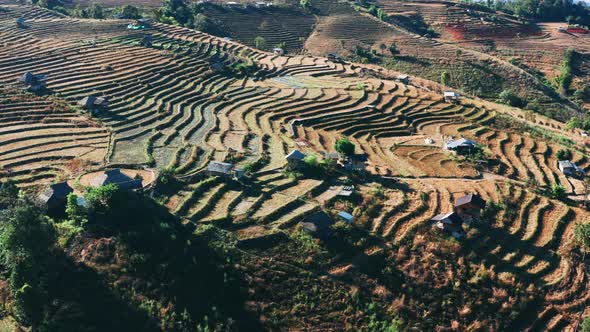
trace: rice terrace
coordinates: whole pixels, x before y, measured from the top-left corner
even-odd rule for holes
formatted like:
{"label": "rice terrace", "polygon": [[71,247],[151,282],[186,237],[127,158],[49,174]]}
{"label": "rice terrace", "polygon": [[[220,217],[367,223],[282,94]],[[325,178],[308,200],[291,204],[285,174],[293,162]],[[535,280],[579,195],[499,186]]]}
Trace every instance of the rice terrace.
{"label": "rice terrace", "polygon": [[0,0],[0,331],[590,331],[590,181],[587,174],[590,170],[590,10],[583,4],[518,0],[493,2],[409,0],[152,1]]}

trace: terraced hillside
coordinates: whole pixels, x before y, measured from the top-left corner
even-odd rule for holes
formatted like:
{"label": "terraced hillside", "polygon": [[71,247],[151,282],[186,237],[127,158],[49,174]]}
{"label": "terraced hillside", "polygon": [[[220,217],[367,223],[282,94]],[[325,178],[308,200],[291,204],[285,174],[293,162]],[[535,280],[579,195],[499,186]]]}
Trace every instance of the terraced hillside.
{"label": "terraced hillside", "polygon": [[[312,277],[353,283],[374,285],[375,301],[392,303],[407,322],[425,331],[448,325],[464,330],[495,321],[495,329],[572,330],[585,315],[590,297],[585,281],[588,275],[577,256],[570,254],[574,224],[589,219],[589,213],[571,202],[552,199],[543,190],[560,183],[572,198],[582,198],[583,182],[564,176],[557,168],[557,151],[570,147],[575,163],[590,171],[590,162],[577,134],[564,131],[564,124],[541,116],[531,117],[521,110],[467,98],[447,104],[436,91],[424,89],[417,83],[403,84],[386,78],[394,73],[358,64],[334,63],[320,56],[278,56],[196,31],[159,24],[140,32],[127,30],[125,20],[93,20],[66,18],[38,8],[0,5],[0,82],[7,86],[0,97],[0,141],[4,148],[0,152],[3,179],[17,179],[23,185],[55,181],[74,158],[89,162],[175,169],[179,186],[157,197],[186,224],[214,224],[229,231],[244,242],[298,232],[300,222],[315,212],[347,210],[355,216],[354,229],[370,234],[370,240],[359,240],[349,245],[353,253],[335,254],[318,267]],[[334,150],[335,140],[344,135],[355,144],[356,154],[367,156],[366,175],[351,175],[339,170],[328,176],[281,172],[287,154],[293,149],[319,156]],[[482,223],[469,226],[467,239],[459,241],[433,235],[429,219],[452,208],[455,198],[468,193],[478,193],[494,207]],[[279,306],[296,295],[283,297],[264,291],[250,293],[251,305],[260,316],[276,315],[281,320],[293,313]],[[455,155],[441,148],[448,136],[471,138],[482,146],[487,165]],[[224,180],[202,171],[210,160],[232,162],[250,169],[245,181]],[[27,71],[46,75],[50,96],[34,96],[15,92],[17,78]],[[401,52],[409,52],[411,39],[416,53],[426,44],[437,58],[454,53],[453,48],[388,27],[395,38],[407,41]],[[226,69],[237,58],[257,64],[252,74],[240,76],[210,69],[211,60],[218,59]],[[91,117],[74,106],[87,94],[109,98],[109,108]],[[271,285],[283,284],[285,272],[276,269],[252,278]],[[383,259],[385,272],[371,273],[358,270],[362,260]],[[499,115],[530,126],[527,132],[501,123]],[[307,264],[287,261],[281,269],[309,272]],[[322,31],[344,39],[343,29],[326,23]],[[352,182],[356,193],[350,200],[337,195]],[[13,20],[21,15],[27,18],[28,29],[17,28]],[[153,35],[153,47],[140,46],[144,33]],[[316,316],[296,327],[307,328],[321,324]],[[345,330],[345,323],[332,319],[330,329]],[[459,248],[444,259],[440,255],[445,247]],[[453,292],[462,286],[471,292]],[[494,302],[479,297],[494,297]]]}
{"label": "terraced hillside", "polygon": [[56,181],[71,176],[91,164],[102,164],[108,147],[110,136],[110,132],[98,123],[78,114],[61,100],[35,96],[6,87],[1,87],[0,94],[1,143],[2,147],[0,162],[0,177],[4,179],[11,179],[21,184],[26,185],[47,181]]}
{"label": "terraced hillside", "polygon": [[535,26],[528,26],[522,23],[515,17],[499,12],[495,12],[491,10],[483,11],[479,8],[448,1],[414,1],[380,0],[375,3],[386,12],[393,21],[403,22],[414,17],[419,17],[429,26],[435,29],[444,39],[459,40],[490,38],[506,39],[537,34]]}
{"label": "terraced hillside", "polygon": [[[468,48],[435,39],[423,37],[397,25],[394,21],[390,23],[383,22],[372,16],[354,10],[346,3],[334,4],[328,1],[315,1],[314,6],[323,12],[329,12],[331,15],[321,16],[314,31],[306,42],[305,47],[312,55],[325,55],[329,53],[336,53],[345,56],[353,56],[354,49],[358,46],[375,50],[377,54],[382,54],[381,45],[388,46],[395,43],[400,53],[391,60],[387,50],[379,61],[389,68],[439,82],[442,72],[451,74],[447,84],[483,98],[496,99],[501,91],[511,89],[531,101],[536,100],[550,113],[557,114],[564,109],[576,107],[566,102],[568,106],[564,107],[564,102],[555,92],[548,89],[539,78],[511,63],[505,58],[499,58],[487,53],[481,48]],[[572,109],[569,113],[576,113]]]}
{"label": "terraced hillside", "polygon": [[437,40],[454,44],[459,47],[477,51],[514,64],[523,69],[537,76],[542,75],[548,80],[552,80],[559,75],[561,70],[560,66],[564,58],[565,51],[571,48],[582,54],[576,62],[574,71],[575,79],[574,86],[579,87],[588,82],[588,61],[587,56],[590,51],[590,37],[580,34],[572,34],[559,32],[559,28],[566,26],[566,23],[552,23],[524,24],[515,17],[499,12],[471,7],[467,5],[453,2],[423,1],[408,2],[393,0],[379,0],[376,4],[387,13],[391,22],[403,25],[412,20],[423,20],[425,24],[439,33]]}
{"label": "terraced hillside", "polygon": [[214,21],[222,30],[226,32],[228,37],[232,37],[249,46],[255,47],[255,40],[258,36],[264,38],[267,50],[271,50],[274,47],[281,45],[286,52],[295,54],[299,53],[302,49],[304,42],[313,30],[316,18],[308,13],[303,12],[296,8],[269,7],[265,8],[256,8],[252,6],[245,8],[231,8],[213,5],[205,5],[203,8],[203,13]]}

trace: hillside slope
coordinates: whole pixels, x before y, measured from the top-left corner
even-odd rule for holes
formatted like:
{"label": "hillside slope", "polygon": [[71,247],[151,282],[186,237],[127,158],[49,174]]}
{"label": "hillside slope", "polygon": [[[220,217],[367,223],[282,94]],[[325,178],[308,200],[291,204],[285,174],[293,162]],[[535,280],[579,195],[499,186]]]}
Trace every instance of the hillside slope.
{"label": "hillside slope", "polygon": [[[440,96],[444,87],[414,76],[407,85],[392,79],[398,73],[375,65],[333,62],[321,56],[279,56],[194,30],[156,23],[140,32],[127,29],[127,20],[97,20],[63,17],[39,8],[0,5],[0,82],[9,87],[0,106],[0,115],[13,113],[13,95],[43,102],[54,99],[65,103],[69,120],[85,117],[74,104],[89,93],[109,98],[110,106],[92,118],[112,134],[104,151],[103,169],[120,165],[172,170],[171,183],[160,185],[148,193],[156,199],[131,196],[118,203],[119,220],[133,219],[131,205],[142,212],[136,223],[116,223],[97,233],[81,234],[68,248],[67,254],[89,272],[130,296],[121,298],[156,330],[173,330],[163,318],[182,316],[183,303],[199,322],[217,306],[241,327],[265,330],[381,330],[401,324],[409,329],[434,330],[439,327],[470,330],[486,327],[496,330],[573,330],[587,314],[590,300],[585,259],[572,239],[576,223],[590,219],[590,213],[575,203],[584,195],[584,181],[563,175],[556,165],[560,150],[570,149],[572,161],[589,172],[590,160],[580,133],[565,130],[565,123],[518,109],[467,97],[449,103]],[[534,86],[528,76],[490,58],[485,69],[478,53],[457,54],[454,47],[414,35],[360,14],[357,21],[345,24],[359,29],[382,28],[392,36],[380,35],[366,39],[368,44],[380,42],[378,38],[398,39],[401,50],[454,69],[469,64],[492,76],[505,70],[516,83]],[[366,158],[365,173],[355,174],[328,168],[313,171],[281,172],[287,154],[295,148],[321,159],[325,152],[334,152],[335,140],[346,136],[354,145],[355,153]],[[481,222],[468,226],[466,236],[459,241],[432,229],[431,217],[452,210],[457,197],[476,192],[489,203]],[[320,209],[334,219],[341,210],[354,214],[353,224],[337,223],[329,239],[315,239],[301,231],[301,222]],[[201,258],[219,258],[201,250],[195,236],[218,238],[220,254],[232,259],[212,262],[213,287],[198,278]],[[336,20],[347,22],[345,16],[321,18],[308,44],[321,40],[350,40]],[[46,75],[51,96],[35,96],[12,89],[25,71]],[[204,169],[210,160],[231,162],[250,171],[242,182],[210,176]],[[441,148],[449,136],[473,139],[484,150],[474,158],[463,158]],[[142,254],[117,263],[117,257],[126,257],[121,241],[135,240],[159,245],[140,247]],[[31,189],[55,181],[57,177],[19,179],[4,171],[1,180],[20,179],[19,185]],[[0,142],[9,139],[14,121],[30,121],[24,116],[3,121]],[[27,125],[18,130],[20,139],[30,139],[37,127]],[[561,185],[569,198],[551,198],[553,185]],[[343,187],[354,184],[356,193],[348,199],[338,195]],[[406,58],[404,66],[425,70],[429,65]],[[30,149],[26,157],[35,160],[48,151]],[[452,55],[470,60],[459,64],[440,60]],[[347,7],[331,3],[321,10],[348,11]],[[23,15],[29,27],[18,29],[13,21]],[[100,244],[108,255],[87,256]],[[35,104],[25,103],[20,112],[38,111]],[[146,34],[152,35],[152,47],[140,44]],[[146,198],[151,209],[136,208]],[[222,292],[227,275],[231,293]],[[199,295],[214,301],[198,304]],[[169,242],[173,251],[158,250]],[[51,161],[40,158],[37,162],[51,166]],[[185,265],[196,269],[183,275]],[[143,227],[141,221],[159,217]],[[236,297],[235,303],[220,301]]]}

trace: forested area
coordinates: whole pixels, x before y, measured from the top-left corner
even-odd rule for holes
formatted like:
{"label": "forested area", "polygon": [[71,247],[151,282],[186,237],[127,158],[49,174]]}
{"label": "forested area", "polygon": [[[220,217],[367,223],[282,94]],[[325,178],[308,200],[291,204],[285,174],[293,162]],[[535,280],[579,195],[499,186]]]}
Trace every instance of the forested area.
{"label": "forested area", "polygon": [[541,21],[566,21],[572,24],[590,25],[590,12],[587,6],[584,2],[575,3],[571,0],[487,0],[483,2],[466,1],[470,3],[482,4],[489,8],[502,11],[519,16],[523,18]]}

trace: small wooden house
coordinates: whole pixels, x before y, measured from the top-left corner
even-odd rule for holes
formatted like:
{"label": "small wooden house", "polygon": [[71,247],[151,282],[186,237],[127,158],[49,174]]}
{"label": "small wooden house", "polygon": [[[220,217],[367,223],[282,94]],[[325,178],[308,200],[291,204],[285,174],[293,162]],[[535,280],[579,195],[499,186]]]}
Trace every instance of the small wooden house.
{"label": "small wooden house", "polygon": [[78,106],[82,107],[81,108],[93,111],[106,109],[108,106],[108,99],[107,99],[103,97],[98,97],[91,95],[90,95],[83,98],[78,102]]}
{"label": "small wooden house", "polygon": [[17,27],[23,29],[27,27],[25,22],[26,22],[24,18],[22,17],[18,18],[17,18],[15,22]]}
{"label": "small wooden house", "polygon": [[142,179],[134,179],[123,173],[122,173],[120,169],[110,169],[112,170],[107,170],[93,179],[91,181],[91,185],[96,187],[105,185],[109,184],[113,184],[117,185],[120,189],[127,190],[133,190],[142,188]]}
{"label": "small wooden house", "polygon": [[473,221],[475,219],[479,219],[481,215],[481,211],[486,207],[486,201],[478,194],[469,194],[458,198],[455,202],[455,210],[457,213],[464,221],[469,222]]}
{"label": "small wooden house", "polygon": [[404,84],[408,84],[410,80],[410,79],[409,75],[403,74],[399,75],[396,78],[397,81],[402,83]]}
{"label": "small wooden house", "polygon": [[346,157],[343,161],[343,169],[347,171],[360,172],[365,171],[366,167],[367,156],[365,155],[353,155],[355,156]]}
{"label": "small wooden house", "polygon": [[41,91],[46,87],[45,83],[46,75],[37,75],[30,72],[25,72],[18,80],[19,84],[23,86],[25,90],[35,93]]}
{"label": "small wooden house", "polygon": [[241,169],[237,169],[233,164],[229,163],[215,161],[211,161],[207,167],[207,173],[211,176],[218,176],[226,178],[230,178],[239,179],[245,175],[245,171]]}
{"label": "small wooden house", "polygon": [[287,160],[287,167],[290,169],[299,169],[305,166],[305,164],[304,160],[306,156],[305,154],[296,149],[295,149],[284,158]]}
{"label": "small wooden house", "polygon": [[451,235],[457,238],[464,236],[464,231],[462,227],[463,220],[461,218],[457,213],[453,212],[443,213],[436,216],[431,219],[434,224],[434,226]]}
{"label": "small wooden house", "polygon": [[340,56],[336,54],[332,53],[328,54],[327,53],[327,58],[329,61],[336,62],[340,62],[341,60]]}
{"label": "small wooden house", "polygon": [[285,54],[283,53],[285,53],[283,48],[282,48],[277,47],[273,48],[273,53],[274,55],[278,55],[280,56]]}
{"label": "small wooden house", "polygon": [[330,228],[335,222],[327,213],[323,211],[319,211],[311,215],[304,219],[301,223],[301,227],[303,231],[315,237],[324,239],[330,236],[334,231]]}
{"label": "small wooden house", "polygon": [[39,202],[51,212],[56,213],[64,213],[67,201],[67,196],[74,191],[68,184],[67,182],[59,182],[51,185],[38,196]]}
{"label": "small wooden house", "polygon": [[447,102],[454,102],[458,100],[460,96],[459,94],[453,91],[445,91],[443,94],[444,101]]}
{"label": "small wooden house", "polygon": [[324,151],[323,154],[324,159],[332,160],[336,160],[337,161],[342,159],[342,155],[338,152],[330,152]]}
{"label": "small wooden house", "polygon": [[567,176],[578,177],[582,177],[586,174],[585,173],[584,169],[578,166],[574,163],[569,160],[562,160],[558,161],[558,166],[560,170],[563,174]]}
{"label": "small wooden house", "polygon": [[463,138],[455,140],[452,139],[445,141],[443,148],[449,151],[455,152],[458,154],[468,154],[472,152],[477,149],[477,143],[471,140]]}

